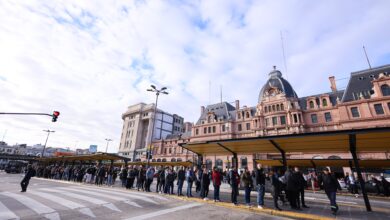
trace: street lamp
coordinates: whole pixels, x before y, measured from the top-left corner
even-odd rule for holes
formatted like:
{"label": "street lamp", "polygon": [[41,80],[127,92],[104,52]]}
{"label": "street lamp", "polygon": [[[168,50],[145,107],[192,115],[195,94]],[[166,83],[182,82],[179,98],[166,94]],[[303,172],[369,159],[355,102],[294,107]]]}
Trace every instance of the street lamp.
{"label": "street lamp", "polygon": [[111,139],[106,139],[108,138],[104,139],[107,141],[106,150],[105,152],[107,153],[108,147],[110,141],[114,141]]}
{"label": "street lamp", "polygon": [[54,130],[43,130],[43,131],[48,133],[47,136],[44,146],[42,152],[41,157],[44,157],[45,150],[46,146],[50,133],[55,132]]}
{"label": "street lamp", "polygon": [[150,144],[148,148],[147,149],[147,167],[149,168],[151,152],[151,148],[154,132],[154,128],[155,124],[156,114],[158,101],[158,97],[161,93],[162,94],[168,95],[169,93],[165,91],[168,88],[166,87],[162,87],[161,89],[157,89],[156,86],[152,85],[151,84],[151,89],[147,89],[147,91],[152,92],[156,94],[156,99],[155,103],[153,116],[152,121],[152,131],[150,137]]}

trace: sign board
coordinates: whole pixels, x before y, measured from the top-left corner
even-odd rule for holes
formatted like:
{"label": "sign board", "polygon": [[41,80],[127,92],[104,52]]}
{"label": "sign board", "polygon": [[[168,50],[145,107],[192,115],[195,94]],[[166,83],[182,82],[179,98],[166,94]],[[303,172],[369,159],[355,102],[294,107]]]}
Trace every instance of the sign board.
{"label": "sign board", "polygon": [[97,147],[99,146],[95,145],[90,145],[89,150],[90,153],[96,153],[97,151]]}

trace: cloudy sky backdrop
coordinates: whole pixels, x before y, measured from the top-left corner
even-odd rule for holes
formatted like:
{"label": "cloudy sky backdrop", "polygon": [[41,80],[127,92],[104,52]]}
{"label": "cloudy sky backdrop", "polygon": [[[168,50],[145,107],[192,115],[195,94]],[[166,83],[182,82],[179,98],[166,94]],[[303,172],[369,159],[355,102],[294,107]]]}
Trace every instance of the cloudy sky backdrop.
{"label": "cloudy sky backdrop", "polygon": [[[91,144],[98,144],[101,151],[105,149],[105,137],[115,140],[110,144],[109,152],[117,152],[122,125],[121,115],[129,105],[140,102],[151,103],[156,97],[146,91],[150,84],[169,87],[170,95],[161,97],[159,104],[161,109],[184,116],[186,121],[195,122],[199,116],[200,106],[218,102],[220,98],[220,85],[223,89],[223,100],[230,102],[239,99],[242,105],[255,106],[258,94],[273,65],[277,66],[293,86],[299,97],[330,91],[328,77],[333,74],[338,79],[348,77],[351,72],[368,68],[362,48],[364,44],[374,67],[390,63],[390,1],[371,0],[277,1],[224,0],[188,1],[105,1],[68,1],[36,0],[24,1],[2,0],[0,4],[0,112],[40,112],[51,113],[54,109],[61,112],[58,122],[52,123],[50,117],[34,116],[10,116],[0,115],[0,141],[5,133],[4,140],[10,144],[21,143],[33,144],[44,143],[46,135],[42,129],[52,129],[56,131],[49,141],[48,146],[87,148]],[[286,62],[284,66],[281,42],[281,31],[284,38]],[[338,87],[345,87],[347,80],[339,80]]]}

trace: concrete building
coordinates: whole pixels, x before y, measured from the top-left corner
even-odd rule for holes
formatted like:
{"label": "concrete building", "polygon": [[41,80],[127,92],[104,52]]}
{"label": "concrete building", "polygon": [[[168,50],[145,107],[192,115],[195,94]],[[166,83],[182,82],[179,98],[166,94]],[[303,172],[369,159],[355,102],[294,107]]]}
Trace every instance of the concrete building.
{"label": "concrete building", "polygon": [[[192,131],[190,136],[185,137],[185,141],[192,141],[190,142],[224,139],[291,134],[349,129],[357,129],[377,127],[390,127],[390,64],[366,70],[352,72],[346,90],[338,90],[333,76],[329,77],[330,83],[330,92],[302,97],[298,96],[288,81],[282,77],[282,73],[275,68],[268,74],[269,79],[260,90],[256,106],[240,106],[238,99],[233,105],[227,102],[218,103],[201,108],[199,120],[192,126]],[[166,139],[163,145],[159,142],[155,142],[156,150],[154,156],[154,160],[163,159],[185,160],[194,161],[187,151],[178,149],[177,143],[184,141],[177,138]],[[238,155],[239,168],[253,167],[252,162],[254,158],[265,159],[280,158],[280,154],[254,154]],[[231,156],[225,156],[205,155],[204,162],[208,168],[215,166],[223,168],[231,166]],[[350,154],[339,154],[335,155],[329,154],[298,154],[288,154],[289,158],[309,159],[314,158],[351,158]],[[363,153],[358,156],[363,159],[376,159],[390,158],[386,151],[376,153]]]}
{"label": "concrete building", "polygon": [[[175,114],[171,114],[159,109],[156,110],[156,117],[154,117],[154,112],[155,104],[139,103],[128,107],[128,109],[122,116],[123,122],[123,126],[118,155],[129,157],[132,161],[140,159],[142,154],[144,155],[148,146],[150,147],[151,139],[156,140],[165,139],[168,135],[184,133],[184,118]],[[155,122],[153,131],[153,119]]]}

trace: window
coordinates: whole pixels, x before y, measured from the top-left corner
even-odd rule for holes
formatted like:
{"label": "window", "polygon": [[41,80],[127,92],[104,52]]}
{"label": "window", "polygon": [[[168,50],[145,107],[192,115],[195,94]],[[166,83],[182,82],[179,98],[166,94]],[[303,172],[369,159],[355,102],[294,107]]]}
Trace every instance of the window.
{"label": "window", "polygon": [[250,130],[250,123],[246,123],[246,130]]}
{"label": "window", "polygon": [[381,115],[384,114],[384,110],[382,104],[374,104],[374,108],[377,115]]}
{"label": "window", "polygon": [[381,91],[383,96],[390,96],[390,86],[386,84],[385,84],[381,86]]}
{"label": "window", "polygon": [[222,132],[225,132],[226,130],[226,126],[224,125],[222,125]]}
{"label": "window", "polygon": [[311,101],[310,100],[309,105],[311,109],[314,108],[314,103],[315,102]]}
{"label": "window", "polygon": [[216,166],[221,169],[223,168],[223,161],[221,159],[217,159],[216,162]]}
{"label": "window", "polygon": [[281,116],[280,119],[281,125],[285,125],[286,124],[286,120],[285,116]]}
{"label": "window", "polygon": [[278,111],[280,111],[280,106],[281,105],[277,104],[276,109]]}
{"label": "window", "polygon": [[311,119],[312,123],[318,123],[317,115],[315,114],[311,114]]}
{"label": "window", "polygon": [[241,115],[239,111],[237,114],[237,118],[240,119],[241,117]]}
{"label": "window", "polygon": [[322,101],[323,107],[329,106],[328,105],[327,100],[326,99],[322,99]]}
{"label": "window", "polygon": [[238,124],[238,131],[242,131],[242,125],[240,124]]}
{"label": "window", "polygon": [[284,104],[281,104],[280,107],[280,108],[283,112],[284,108]]}
{"label": "window", "polygon": [[386,104],[388,105],[388,108],[390,111],[390,102]]}
{"label": "window", "polygon": [[269,126],[269,118],[266,118],[265,121],[266,126]]}
{"label": "window", "polygon": [[211,133],[211,127],[208,127],[208,133]]}
{"label": "window", "polygon": [[199,133],[199,129],[196,129],[195,132],[196,135],[200,134]]}
{"label": "window", "polygon": [[247,158],[246,157],[242,157],[241,160],[241,168],[246,168],[248,164]]}
{"label": "window", "polygon": [[325,115],[325,121],[327,122],[331,122],[332,120],[331,113],[329,112],[325,112],[324,117]]}
{"label": "window", "polygon": [[272,111],[276,111],[275,105],[272,105]]}
{"label": "window", "polygon": [[207,129],[208,128],[204,127],[204,132],[202,133],[206,134],[207,133]]}
{"label": "window", "polygon": [[269,112],[268,111],[268,109],[266,105],[264,109],[265,113]]}
{"label": "window", "polygon": [[294,123],[298,123],[298,119],[296,114],[293,114]]}
{"label": "window", "polygon": [[277,117],[272,117],[272,123],[274,126],[277,125]]}
{"label": "window", "polygon": [[249,112],[246,113],[246,118],[250,118]]}
{"label": "window", "polygon": [[359,110],[358,112],[358,107],[352,107],[351,110],[352,117],[356,118],[360,117]]}
{"label": "window", "polygon": [[216,126],[213,126],[212,130],[213,128],[213,133],[216,133]]}

